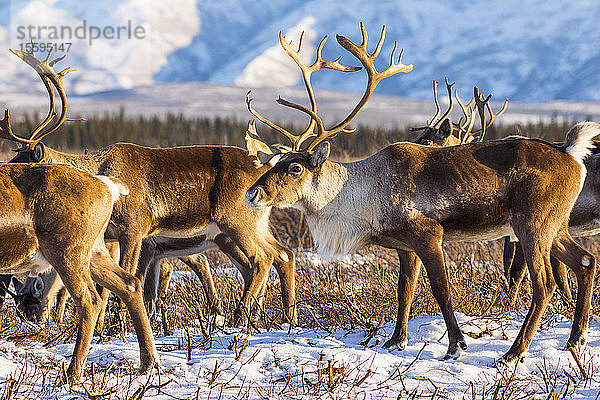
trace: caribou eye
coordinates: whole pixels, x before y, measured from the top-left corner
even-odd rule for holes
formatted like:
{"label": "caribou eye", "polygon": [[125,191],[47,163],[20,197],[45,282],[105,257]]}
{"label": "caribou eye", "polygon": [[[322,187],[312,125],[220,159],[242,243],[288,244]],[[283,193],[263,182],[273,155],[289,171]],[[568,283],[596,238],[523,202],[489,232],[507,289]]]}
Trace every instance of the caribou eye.
{"label": "caribou eye", "polygon": [[288,173],[293,175],[297,175],[301,173],[303,169],[303,167],[298,163],[291,163],[288,168]]}

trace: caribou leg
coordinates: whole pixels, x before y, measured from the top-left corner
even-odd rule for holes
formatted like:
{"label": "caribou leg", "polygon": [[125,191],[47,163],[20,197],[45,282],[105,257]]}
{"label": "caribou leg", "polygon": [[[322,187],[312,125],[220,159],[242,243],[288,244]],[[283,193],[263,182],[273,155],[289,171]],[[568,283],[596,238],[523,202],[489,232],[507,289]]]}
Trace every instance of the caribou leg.
{"label": "caribou leg", "polygon": [[397,249],[400,270],[399,272],[397,293],[398,305],[396,324],[394,332],[389,340],[382,346],[390,350],[398,349],[403,350],[407,343],[407,328],[411,304],[413,299],[417,281],[421,266],[421,261],[414,252]]}

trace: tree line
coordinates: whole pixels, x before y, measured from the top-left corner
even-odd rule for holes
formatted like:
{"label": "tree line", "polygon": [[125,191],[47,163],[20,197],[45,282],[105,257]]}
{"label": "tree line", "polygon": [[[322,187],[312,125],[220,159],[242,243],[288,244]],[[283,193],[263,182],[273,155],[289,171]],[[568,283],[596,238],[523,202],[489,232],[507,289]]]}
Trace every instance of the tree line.
{"label": "tree line", "polygon": [[[85,150],[94,151],[117,142],[131,142],[147,146],[164,147],[197,144],[210,144],[243,146],[247,122],[233,118],[211,117],[189,117],[182,114],[168,114],[164,116],[129,116],[122,110],[118,113],[95,116],[83,121],[67,122],[56,132],[44,139],[44,143],[54,148],[66,151],[80,152]],[[410,141],[417,135],[405,128],[385,128],[373,126],[359,125],[354,134],[340,134],[334,139],[332,148],[334,156],[340,158],[354,158],[368,155],[390,143],[398,141]],[[513,135],[520,135],[542,138],[551,141],[562,141],[566,132],[573,123],[569,121],[562,121],[552,118],[550,122],[503,125],[496,123],[487,132],[486,139],[491,140]],[[14,132],[30,132],[41,119],[41,115],[26,115],[24,119],[12,122]],[[284,144],[286,139],[270,132],[268,127],[257,125],[260,134],[268,140],[277,141]],[[15,145],[6,141],[0,141],[0,151],[9,151]],[[302,128],[287,124],[285,128],[292,131],[298,131]]]}

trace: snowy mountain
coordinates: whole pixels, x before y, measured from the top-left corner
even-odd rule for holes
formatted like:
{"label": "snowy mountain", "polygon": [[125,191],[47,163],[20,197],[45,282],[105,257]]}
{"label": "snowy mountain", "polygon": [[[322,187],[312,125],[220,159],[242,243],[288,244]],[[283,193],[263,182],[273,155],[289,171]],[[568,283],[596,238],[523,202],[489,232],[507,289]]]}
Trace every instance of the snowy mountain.
{"label": "snowy mountain", "polygon": [[[600,34],[596,21],[600,18],[600,3],[592,0],[543,0],[490,2],[486,0],[460,1],[417,0],[366,2],[356,0],[220,1],[170,0],[107,0],[100,2],[73,0],[42,0],[14,1],[0,0],[0,11],[4,17],[0,22],[0,48],[21,48],[32,36],[35,42],[72,43],[67,60],[59,64],[79,68],[66,81],[70,93],[82,94],[151,85],[160,82],[200,81],[219,84],[238,85],[244,88],[294,86],[300,83],[299,71],[278,46],[279,30],[296,43],[300,32],[306,30],[303,57],[309,62],[320,39],[326,34],[331,35],[323,53],[328,59],[343,55],[342,62],[353,65],[358,63],[336,43],[334,35],[338,33],[360,42],[359,21],[364,21],[370,34],[370,48],[374,48],[383,23],[388,29],[378,68],[384,68],[395,39],[404,50],[404,62],[415,64],[413,72],[389,79],[381,84],[376,93],[430,99],[432,79],[441,80],[447,75],[467,97],[473,85],[477,85],[485,92],[492,91],[497,99],[505,97],[522,102],[542,102],[554,100],[600,101]],[[39,84],[35,75],[14,56],[7,52],[0,56],[0,86],[13,91]],[[339,72],[323,71],[313,75],[314,86],[321,89],[361,92],[365,73],[343,74]],[[122,34],[120,39],[115,38],[117,31]]]}

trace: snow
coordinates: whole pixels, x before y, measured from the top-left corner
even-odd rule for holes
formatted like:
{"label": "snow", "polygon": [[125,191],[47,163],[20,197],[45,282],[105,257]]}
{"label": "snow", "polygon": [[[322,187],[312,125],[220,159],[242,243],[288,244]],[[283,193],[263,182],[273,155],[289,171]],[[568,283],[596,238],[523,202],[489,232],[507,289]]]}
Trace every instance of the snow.
{"label": "snow", "polygon": [[[81,94],[118,89],[129,88],[152,84],[154,75],[167,64],[168,55],[180,48],[190,44],[194,35],[200,31],[201,25],[196,4],[193,0],[179,0],[166,2],[132,0],[125,2],[116,1],[98,2],[36,0],[27,2],[11,2],[11,13],[4,28],[8,30],[9,44],[0,36],[0,43],[12,48],[21,50],[31,37],[36,43],[72,43],[68,53],[68,64],[78,69],[79,73],[64,80],[68,92]],[[26,87],[38,78],[34,72],[7,51],[1,58],[10,62],[10,73],[1,78],[10,87]],[[93,28],[103,30],[110,29],[108,35],[92,34]],[[53,38],[51,28],[57,29],[59,39]],[[130,23],[132,29],[119,31],[119,27],[127,27]],[[136,37],[135,28],[140,28]],[[121,36],[116,39],[117,31]]]}
{"label": "snow", "polygon": [[[360,41],[359,21],[364,21],[370,34],[369,49],[374,48],[381,26],[387,25],[387,38],[377,65],[383,68],[395,39],[405,51],[404,61],[416,65],[412,73],[382,81],[377,93],[423,99],[430,99],[430,82],[447,76],[465,90],[475,85],[499,97],[524,102],[544,102],[553,100],[600,101],[600,73],[596,67],[600,58],[600,32],[595,21],[600,17],[600,4],[587,0],[528,1],[514,0],[491,3],[485,0],[475,0],[468,3],[413,0],[398,2],[374,2],[367,7],[359,0],[266,1],[258,0],[245,7],[235,0],[224,1],[176,0],[167,2],[155,0],[108,0],[101,2],[73,0],[5,0],[1,6],[10,17],[0,20],[0,48],[17,47],[28,39],[18,37],[18,26],[80,26],[83,22],[100,27],[124,25],[129,21],[146,30],[143,40],[123,40],[97,39],[89,46],[89,39],[75,40],[67,62],[80,70],[78,75],[67,80],[70,93],[81,94],[139,87],[164,82],[198,81],[229,85],[237,84],[244,88],[294,86],[299,84],[299,73],[278,45],[278,31],[286,32],[289,39],[296,40],[301,30],[306,30],[305,56],[309,60],[316,43],[327,33],[331,38],[324,50],[325,58],[334,58],[343,54],[342,62],[353,65],[357,62],[335,43],[334,34],[342,34],[355,41]],[[7,52],[0,56],[0,67],[10,63],[0,78],[0,88],[26,89],[38,78]],[[335,72],[320,72],[314,75],[314,86],[320,89],[361,92],[364,79]]]}
{"label": "snow", "polygon": [[[503,376],[511,377],[513,371],[499,370],[493,366],[495,360],[507,351],[524,318],[523,313],[512,313],[499,318],[470,317],[456,314],[463,332],[490,332],[476,339],[466,336],[469,347],[457,361],[441,361],[448,345],[442,316],[417,316],[409,321],[409,340],[406,350],[389,352],[380,346],[393,331],[393,325],[387,324],[366,346],[364,331],[339,329],[332,333],[320,330],[286,327],[278,330],[257,332],[248,335],[235,328],[213,333],[209,342],[191,327],[191,359],[187,357],[187,333],[179,330],[172,336],[156,338],[162,365],[160,375],[136,377],[131,383],[126,376],[138,362],[137,343],[133,337],[92,344],[87,364],[93,364],[96,376],[102,375],[107,387],[113,387],[119,397],[149,382],[156,385],[170,382],[159,390],[150,388],[146,395],[155,399],[188,398],[242,398],[258,399],[267,394],[273,398],[309,398],[308,392],[325,395],[330,391],[333,398],[396,399],[401,391],[431,393],[436,389],[450,398],[462,398],[463,393],[471,393],[471,381],[477,393],[482,393],[485,383],[488,390]],[[600,321],[591,320],[588,344],[581,352],[581,360],[592,380],[583,380],[571,354],[563,348],[570,329],[571,322],[563,318],[552,317],[544,322],[534,337],[524,362],[520,364],[514,376],[521,390],[537,390],[536,398],[547,398],[549,389],[545,386],[544,375],[555,370],[557,375],[555,392],[566,391],[574,398],[586,399],[599,393],[600,383],[597,373],[600,344]],[[41,377],[35,373],[43,364],[66,363],[73,348],[73,343],[46,348],[35,342],[19,345],[0,339],[0,382],[23,373],[31,377],[22,384],[37,392],[42,391]],[[84,393],[84,383],[71,388],[61,385],[43,389],[44,398],[72,399],[72,391]],[[328,387],[328,364],[332,363],[333,378],[341,381]],[[54,366],[43,382],[52,382],[58,370]],[[311,387],[318,381],[318,368],[321,372],[322,387]],[[575,379],[566,386],[567,373]]]}
{"label": "snow", "polygon": [[[244,69],[241,76],[235,79],[235,84],[239,86],[248,87],[267,87],[293,86],[299,82],[301,78],[300,71],[294,62],[282,51],[279,42],[277,45],[270,47],[257,57],[248,63]],[[297,50],[300,35],[304,32],[302,46],[300,50],[300,55],[302,59],[307,65],[311,65],[314,52],[316,48],[316,32],[312,31],[312,26],[315,22],[315,17],[306,17],[296,26],[284,33],[284,37],[288,42],[292,42],[292,49]]]}

